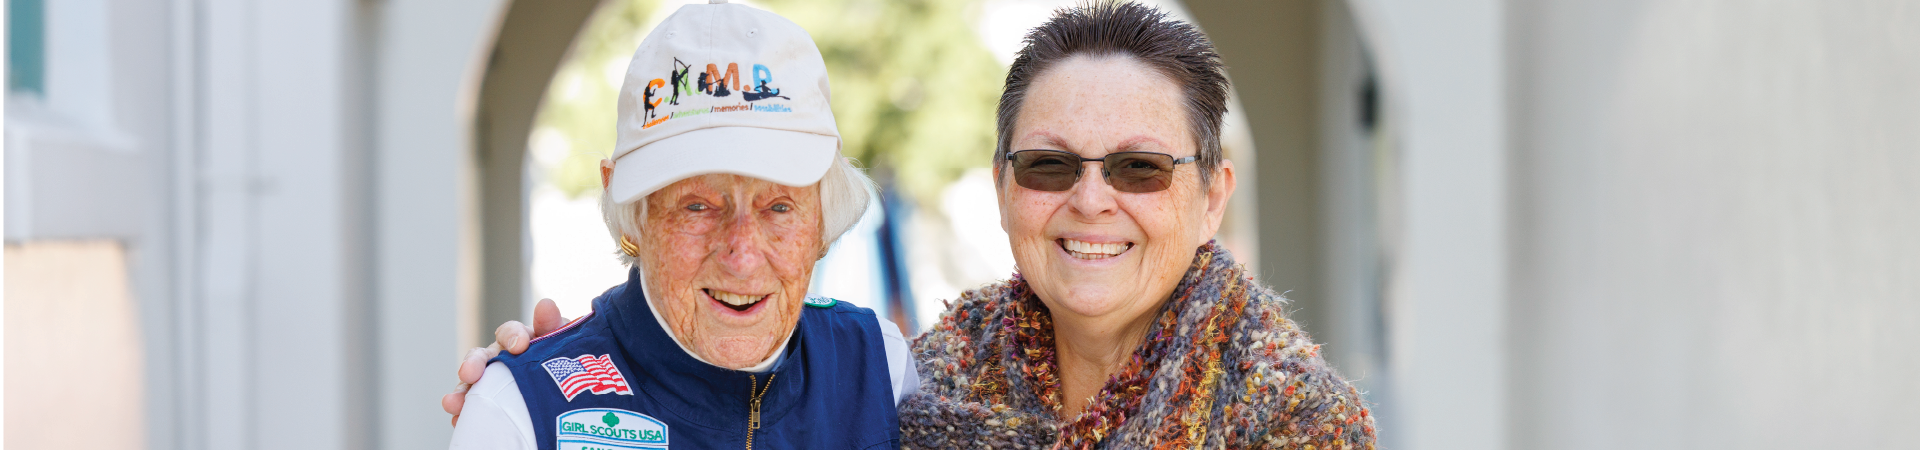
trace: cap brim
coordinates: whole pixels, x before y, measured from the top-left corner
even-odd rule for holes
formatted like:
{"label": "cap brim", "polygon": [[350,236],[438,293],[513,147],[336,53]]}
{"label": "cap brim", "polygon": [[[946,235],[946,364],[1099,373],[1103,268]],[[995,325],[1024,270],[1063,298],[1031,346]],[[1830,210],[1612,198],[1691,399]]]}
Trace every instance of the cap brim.
{"label": "cap brim", "polygon": [[689,131],[651,143],[616,160],[607,191],[615,203],[626,203],[690,176],[719,173],[749,176],[788,186],[806,186],[818,182],[830,166],[839,146],[838,137],[809,133],[752,127],[716,127]]}

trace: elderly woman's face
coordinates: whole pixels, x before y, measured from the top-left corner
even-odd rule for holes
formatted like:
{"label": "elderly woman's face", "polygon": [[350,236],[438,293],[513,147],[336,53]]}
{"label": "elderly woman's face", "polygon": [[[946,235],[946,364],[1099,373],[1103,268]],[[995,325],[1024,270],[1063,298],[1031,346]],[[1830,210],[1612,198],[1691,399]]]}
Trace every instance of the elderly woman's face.
{"label": "elderly woman's face", "polygon": [[[1202,186],[1196,163],[1176,165],[1170,187],[1159,192],[1135,193],[1117,191],[1102,178],[1100,162],[1086,162],[1080,179],[1066,192],[1039,191],[1020,186],[1010,173],[998,173],[1003,226],[1009,235],[1019,270],[1055,315],[1132,320],[1156,309],[1170,294],[1190,264],[1196,250],[1217,231],[1232,184],[1230,162],[1216,172],[1211,186]],[[1063,60],[1032,82],[1012,130],[1012,150],[1045,149],[1075,153],[1084,158],[1098,158],[1114,152],[1133,151],[1165,153],[1178,158],[1198,155],[1179,85],[1130,57],[1080,57]],[[1004,162],[996,170],[1010,170]]]}
{"label": "elderly woman's face", "polygon": [[821,253],[822,212],[818,186],[792,187],[739,175],[711,174],[681,180],[647,196],[640,258],[653,303],[678,338],[700,357],[722,367],[745,368],[764,360],[797,323],[815,260]]}

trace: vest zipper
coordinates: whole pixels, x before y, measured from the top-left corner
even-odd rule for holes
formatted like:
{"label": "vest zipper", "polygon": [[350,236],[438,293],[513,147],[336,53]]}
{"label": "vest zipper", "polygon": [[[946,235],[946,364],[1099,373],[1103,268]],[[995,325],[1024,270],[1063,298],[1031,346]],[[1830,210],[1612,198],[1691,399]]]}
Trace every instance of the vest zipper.
{"label": "vest zipper", "polygon": [[746,450],[752,450],[754,432],[761,427],[761,415],[760,411],[763,397],[770,388],[773,380],[777,374],[770,375],[768,382],[765,386],[757,386],[757,378],[750,373],[750,414],[748,422],[748,430],[746,442]]}

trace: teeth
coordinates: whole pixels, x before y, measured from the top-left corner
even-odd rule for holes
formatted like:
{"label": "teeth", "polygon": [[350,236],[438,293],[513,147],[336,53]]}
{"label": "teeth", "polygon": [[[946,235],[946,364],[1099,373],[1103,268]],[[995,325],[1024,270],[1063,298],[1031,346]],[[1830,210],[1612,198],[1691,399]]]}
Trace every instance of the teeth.
{"label": "teeth", "polygon": [[1064,248],[1070,252],[1077,259],[1101,259],[1118,255],[1131,247],[1128,243],[1111,243],[1101,244],[1091,243],[1069,239],[1062,239]]}
{"label": "teeth", "polygon": [[728,304],[736,306],[748,306],[763,299],[767,296],[754,296],[732,293],[710,289],[706,292],[714,298]]}

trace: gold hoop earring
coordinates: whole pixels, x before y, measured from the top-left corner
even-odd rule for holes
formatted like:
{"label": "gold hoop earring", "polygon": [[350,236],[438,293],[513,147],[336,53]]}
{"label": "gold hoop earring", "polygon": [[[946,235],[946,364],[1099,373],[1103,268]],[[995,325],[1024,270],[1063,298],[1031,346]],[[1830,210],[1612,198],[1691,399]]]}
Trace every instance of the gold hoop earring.
{"label": "gold hoop earring", "polygon": [[624,254],[630,257],[638,258],[639,247],[626,236],[622,235],[619,240],[619,244],[621,249]]}

